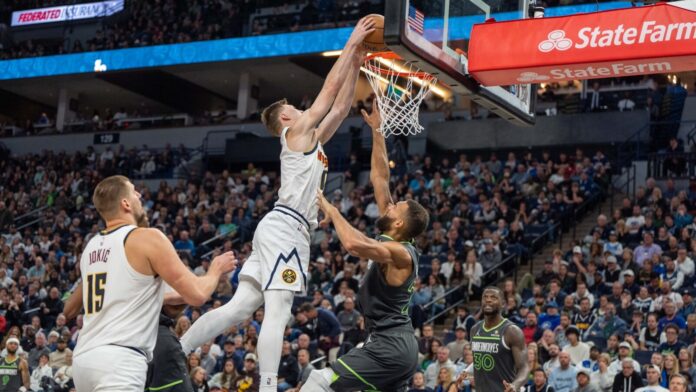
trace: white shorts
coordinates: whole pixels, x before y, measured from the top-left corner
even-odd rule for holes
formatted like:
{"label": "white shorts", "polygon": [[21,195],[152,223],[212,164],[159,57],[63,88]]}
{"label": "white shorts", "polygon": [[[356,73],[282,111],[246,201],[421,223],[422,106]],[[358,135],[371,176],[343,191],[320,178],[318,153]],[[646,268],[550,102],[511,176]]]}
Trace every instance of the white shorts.
{"label": "white shorts", "polygon": [[239,275],[252,279],[258,283],[262,290],[287,290],[297,292],[304,292],[307,287],[307,275],[310,252],[310,236],[306,219],[292,209],[277,206],[263,218],[257,227],[253,238],[252,252],[243,265]]}
{"label": "white shorts", "polygon": [[143,354],[129,348],[111,345],[105,345],[80,354],[73,358],[73,378],[77,392],[108,392],[112,391],[127,392],[140,392],[144,391],[147,373],[147,359]]}

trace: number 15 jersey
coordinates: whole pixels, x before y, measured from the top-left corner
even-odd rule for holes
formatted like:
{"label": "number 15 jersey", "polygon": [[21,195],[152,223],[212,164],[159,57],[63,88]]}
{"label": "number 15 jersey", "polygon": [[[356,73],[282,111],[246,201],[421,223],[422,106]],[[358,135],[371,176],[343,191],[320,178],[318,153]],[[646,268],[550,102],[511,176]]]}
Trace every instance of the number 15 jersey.
{"label": "number 15 jersey", "polygon": [[81,256],[80,265],[83,287],[82,292],[84,312],[83,324],[75,351],[75,356],[101,346],[114,345],[132,348],[144,354],[150,362],[156,340],[159,315],[163,302],[164,286],[160,277],[143,275],[132,268],[127,259],[125,249],[125,243],[130,233],[138,227],[130,225],[124,225],[107,232],[103,231],[93,237],[86,246]]}

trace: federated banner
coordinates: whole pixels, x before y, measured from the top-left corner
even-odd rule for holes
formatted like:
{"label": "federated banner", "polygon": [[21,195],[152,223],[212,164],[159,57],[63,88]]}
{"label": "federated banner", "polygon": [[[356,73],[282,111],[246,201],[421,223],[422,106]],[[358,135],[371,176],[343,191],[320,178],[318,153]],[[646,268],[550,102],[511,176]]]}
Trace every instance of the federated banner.
{"label": "federated banner", "polygon": [[16,11],[12,13],[12,20],[11,25],[14,27],[57,22],[61,22],[110,16],[124,10],[124,0],[110,0],[99,2],[59,6],[35,9]]}
{"label": "federated banner", "polygon": [[569,16],[499,22],[492,21],[474,26],[469,44],[468,71],[480,84],[487,86],[510,85],[524,83],[545,83],[579,79],[603,78],[696,70],[696,0],[687,0],[639,7]]}

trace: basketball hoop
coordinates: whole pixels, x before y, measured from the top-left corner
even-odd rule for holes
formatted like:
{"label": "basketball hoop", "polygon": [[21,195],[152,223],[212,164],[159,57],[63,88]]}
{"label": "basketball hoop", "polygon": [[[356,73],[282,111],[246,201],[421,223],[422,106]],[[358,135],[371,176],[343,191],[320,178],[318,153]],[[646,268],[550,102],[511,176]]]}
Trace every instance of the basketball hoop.
{"label": "basketball hoop", "polygon": [[[393,135],[416,135],[424,129],[419,123],[419,111],[421,103],[437,80],[433,75],[422,71],[414,64],[410,62],[405,62],[396,54],[392,52],[380,52],[371,54],[366,58],[363,70],[376,96],[382,121],[380,132],[386,137]],[[396,83],[403,79],[402,87]]]}

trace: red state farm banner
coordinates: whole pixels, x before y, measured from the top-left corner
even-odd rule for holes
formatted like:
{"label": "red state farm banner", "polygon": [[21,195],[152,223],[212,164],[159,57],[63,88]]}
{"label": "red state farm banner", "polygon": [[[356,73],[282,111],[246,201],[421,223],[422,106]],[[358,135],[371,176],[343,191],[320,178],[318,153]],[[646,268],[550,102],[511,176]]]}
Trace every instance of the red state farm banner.
{"label": "red state farm banner", "polygon": [[688,0],[626,9],[559,17],[483,23],[474,26],[469,44],[468,71],[477,81],[486,86],[509,85],[524,83],[554,82],[568,80],[602,78],[696,70],[696,1]]}

